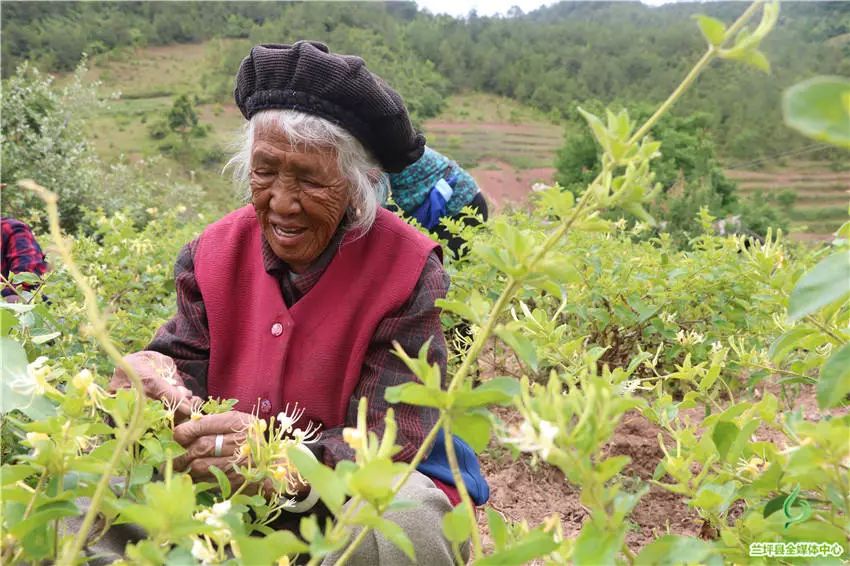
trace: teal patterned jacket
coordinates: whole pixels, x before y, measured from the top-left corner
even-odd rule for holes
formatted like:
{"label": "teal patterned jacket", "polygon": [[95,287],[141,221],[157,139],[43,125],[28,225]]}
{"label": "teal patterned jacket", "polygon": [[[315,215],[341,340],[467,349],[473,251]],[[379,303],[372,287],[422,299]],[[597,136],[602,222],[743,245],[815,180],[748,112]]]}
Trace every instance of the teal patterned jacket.
{"label": "teal patterned jacket", "polygon": [[426,146],[423,156],[417,161],[399,173],[388,175],[390,181],[392,198],[398,206],[408,214],[412,215],[426,200],[432,187],[441,179],[449,180],[455,177],[453,185],[454,192],[447,203],[447,216],[457,215],[463,207],[470,203],[475,196],[480,190],[474,179],[454,161]]}

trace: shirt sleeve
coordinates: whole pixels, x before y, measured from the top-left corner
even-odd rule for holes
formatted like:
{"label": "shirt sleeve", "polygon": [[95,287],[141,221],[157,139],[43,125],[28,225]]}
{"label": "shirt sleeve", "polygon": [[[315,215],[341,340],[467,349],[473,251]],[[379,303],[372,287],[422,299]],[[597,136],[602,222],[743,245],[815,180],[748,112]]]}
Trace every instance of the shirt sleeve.
{"label": "shirt sleeve", "polygon": [[[14,273],[31,273],[42,276],[47,272],[45,257],[30,228],[22,222],[16,221],[11,221],[4,219],[4,247],[3,252],[7,270],[4,276]],[[14,294],[14,289],[5,287],[1,290],[3,296]],[[32,286],[25,284],[20,286],[28,290]]]}
{"label": "shirt sleeve", "polygon": [[[320,460],[333,468],[341,460],[354,460],[355,453],[342,439],[343,428],[356,426],[358,407],[360,397],[366,397],[368,402],[367,427],[380,437],[384,429],[384,419],[389,405],[383,396],[387,388],[407,382],[417,381],[416,377],[392,351],[394,340],[410,355],[415,357],[424,343],[431,338],[428,355],[429,363],[439,365],[444,387],[446,378],[447,347],[440,321],[440,309],[434,305],[435,300],[446,296],[449,285],[449,275],[445,272],[436,252],[432,252],[408,301],[396,312],[381,321],[367,350],[360,381],[349,402],[344,426],[326,430],[314,447]],[[396,442],[402,449],[393,459],[410,462],[440,415],[437,409],[403,404],[393,405],[398,430]]]}
{"label": "shirt sleeve", "polygon": [[183,247],[177,258],[174,273],[177,298],[177,313],[159,329],[147,349],[161,353],[172,358],[182,375],[185,384],[196,396],[207,398],[207,376],[209,364],[210,338],[206,310],[194,271],[194,254],[198,240],[196,239]]}

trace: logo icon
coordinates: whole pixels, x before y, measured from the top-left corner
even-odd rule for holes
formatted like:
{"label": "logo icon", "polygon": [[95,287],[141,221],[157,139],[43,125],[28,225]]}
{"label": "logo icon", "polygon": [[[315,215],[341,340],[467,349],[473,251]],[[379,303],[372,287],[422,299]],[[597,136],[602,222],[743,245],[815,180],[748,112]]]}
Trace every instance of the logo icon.
{"label": "logo icon", "polygon": [[[799,483],[786,498],[783,504],[783,512],[787,520],[784,526],[786,529],[793,524],[804,522],[811,516],[812,512],[810,505],[805,499],[801,499],[797,500],[800,490]],[[792,507],[796,507],[799,511],[798,515],[792,513]]]}

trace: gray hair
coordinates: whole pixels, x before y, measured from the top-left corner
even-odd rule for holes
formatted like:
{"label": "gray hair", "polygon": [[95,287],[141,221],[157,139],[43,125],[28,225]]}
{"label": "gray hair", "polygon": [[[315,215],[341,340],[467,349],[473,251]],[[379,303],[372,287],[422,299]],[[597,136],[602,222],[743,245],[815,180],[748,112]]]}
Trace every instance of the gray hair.
{"label": "gray hair", "polygon": [[225,170],[232,167],[234,182],[246,191],[247,198],[250,198],[250,188],[251,158],[255,133],[260,128],[274,127],[288,138],[293,145],[311,148],[331,149],[336,152],[339,171],[349,181],[351,202],[347,212],[348,222],[346,229],[351,230],[360,230],[363,235],[372,227],[378,209],[386,199],[389,183],[387,175],[383,173],[379,164],[358,140],[347,131],[333,123],[317,116],[293,110],[272,109],[259,112],[252,117],[243,128],[234,156],[227,163]]}

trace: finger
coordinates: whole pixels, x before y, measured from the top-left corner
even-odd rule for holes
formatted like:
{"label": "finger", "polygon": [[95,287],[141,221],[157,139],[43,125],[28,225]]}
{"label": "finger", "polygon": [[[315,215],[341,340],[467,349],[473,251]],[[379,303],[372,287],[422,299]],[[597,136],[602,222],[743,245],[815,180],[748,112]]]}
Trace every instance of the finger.
{"label": "finger", "polygon": [[193,460],[199,459],[223,457],[232,459],[233,455],[237,453],[240,445],[245,442],[247,436],[243,433],[236,433],[228,435],[222,435],[222,440],[221,451],[217,456],[215,453],[215,446],[218,435],[199,437],[187,447],[185,453],[174,459],[174,468],[179,471],[185,470]]}
{"label": "finger", "polygon": [[249,414],[234,411],[204,416],[196,420],[190,420],[175,427],[174,432],[174,440],[184,447],[188,447],[196,439],[202,436],[214,436],[218,434],[230,434],[238,432],[244,432],[255,417]]}
{"label": "finger", "polygon": [[191,477],[196,481],[207,481],[216,482],[217,478],[210,471],[210,467],[214,466],[223,471],[230,480],[232,486],[240,485],[245,479],[233,469],[233,465],[232,458],[221,458],[208,458],[193,460],[190,464],[187,470]]}

